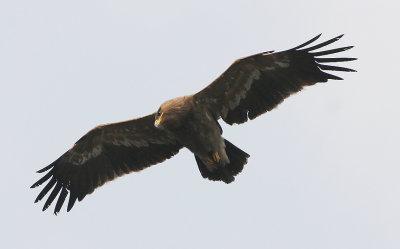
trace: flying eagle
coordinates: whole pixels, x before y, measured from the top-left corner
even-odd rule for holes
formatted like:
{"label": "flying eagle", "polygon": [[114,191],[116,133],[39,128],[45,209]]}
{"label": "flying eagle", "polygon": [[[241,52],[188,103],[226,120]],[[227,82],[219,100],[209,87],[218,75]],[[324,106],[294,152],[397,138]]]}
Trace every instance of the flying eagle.
{"label": "flying eagle", "polygon": [[316,52],[319,49],[340,39],[343,35],[313,46],[308,46],[318,39],[320,35],[292,49],[280,52],[269,51],[238,59],[221,75],[212,83],[196,94],[180,97],[164,102],[156,112],[143,117],[122,122],[96,126],[76,142],[73,147],[48,166],[38,171],[38,173],[48,172],[30,188],[36,187],[49,180],[34,202],[39,201],[52,189],[43,208],[44,212],[58,195],[54,211],[55,215],[59,212],[68,194],[69,196],[67,211],[71,210],[77,200],[81,201],[86,196],[105,183],[130,172],[138,171],[166,160],[178,153],[181,148],[186,147],[193,153],[202,177],[210,180],[231,183],[247,162],[249,155],[225,139],[218,121],[220,119],[231,125],[243,123],[273,109],[286,98],[308,86],[331,79],[338,80],[343,79],[324,71],[337,71],[354,72],[352,69],[324,64],[329,63],[351,61],[356,58],[321,58],[321,56],[334,54],[348,50],[351,46]]}

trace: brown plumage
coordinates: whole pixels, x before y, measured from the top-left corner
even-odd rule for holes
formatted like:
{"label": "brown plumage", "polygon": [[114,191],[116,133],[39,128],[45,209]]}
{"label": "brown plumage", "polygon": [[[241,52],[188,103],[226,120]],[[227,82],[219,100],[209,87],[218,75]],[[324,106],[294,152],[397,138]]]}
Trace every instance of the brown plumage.
{"label": "brown plumage", "polygon": [[355,58],[321,58],[320,56],[338,53],[352,48],[345,47],[317,52],[313,52],[338,40],[340,36],[317,45],[305,48],[320,37],[320,35],[307,42],[292,49],[277,53],[267,52],[257,54],[237,60],[217,79],[201,91],[195,94],[166,101],[156,113],[144,117],[123,122],[99,126],[93,129],[76,142],[73,147],[48,166],[37,172],[42,173],[48,171],[32,188],[48,182],[35,200],[37,202],[50,192],[42,211],[48,208],[58,195],[54,213],[58,214],[69,193],[67,212],[71,209],[77,200],[81,201],[86,195],[91,193],[97,188],[119,176],[154,165],[172,157],[184,146],[194,153],[201,175],[207,179],[229,183],[233,181],[235,176],[242,171],[249,155],[222,137],[222,130],[218,122],[220,118],[229,124],[243,123],[273,109],[290,95],[299,91],[305,86],[313,85],[319,82],[325,82],[329,79],[342,80],[338,77],[327,73],[324,70],[352,72],[352,69],[322,64],[355,60]]}

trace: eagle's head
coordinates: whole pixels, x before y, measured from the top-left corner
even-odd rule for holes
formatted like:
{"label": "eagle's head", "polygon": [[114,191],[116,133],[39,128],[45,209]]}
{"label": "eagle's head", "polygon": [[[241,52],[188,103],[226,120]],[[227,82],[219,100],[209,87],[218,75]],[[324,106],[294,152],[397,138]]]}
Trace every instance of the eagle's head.
{"label": "eagle's head", "polygon": [[173,99],[169,100],[163,103],[158,110],[155,115],[155,119],[154,126],[161,129],[169,129],[178,128],[182,123],[184,118],[190,113],[191,105],[189,100],[191,96],[184,96]]}

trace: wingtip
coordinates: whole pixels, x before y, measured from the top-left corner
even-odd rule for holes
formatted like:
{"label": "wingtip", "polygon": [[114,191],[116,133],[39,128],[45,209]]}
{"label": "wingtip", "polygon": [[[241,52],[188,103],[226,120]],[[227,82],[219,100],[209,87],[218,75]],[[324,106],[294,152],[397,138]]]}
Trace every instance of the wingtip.
{"label": "wingtip", "polygon": [[73,207],[77,199],[76,195],[72,192],[70,192],[70,197],[67,207],[67,212],[69,212]]}
{"label": "wingtip", "polygon": [[359,59],[357,58],[352,58],[354,57],[350,58],[346,58],[346,61],[354,61]]}
{"label": "wingtip", "polygon": [[354,48],[354,46],[348,46],[340,48],[341,49],[340,52],[341,52]]}
{"label": "wingtip", "polygon": [[304,47],[312,43],[321,37],[322,33],[320,33],[320,34],[305,42],[304,43],[297,46],[293,48],[292,49],[292,50],[296,50]]}
{"label": "wingtip", "polygon": [[336,37],[334,38],[338,40],[340,39],[345,35],[343,34],[340,35]]}
{"label": "wingtip", "polygon": [[320,38],[322,35],[322,33],[320,33],[311,39],[310,40],[310,41],[314,41],[313,42]]}
{"label": "wingtip", "polygon": [[53,164],[51,164],[35,172],[38,173],[42,173],[48,170],[53,167]]}
{"label": "wingtip", "polygon": [[344,80],[344,78],[336,76],[333,78],[329,78],[332,80]]}
{"label": "wingtip", "polygon": [[324,72],[323,73],[323,74],[326,79],[326,80],[325,82],[330,79],[333,80],[342,80],[344,79],[340,77],[335,75]]}
{"label": "wingtip", "polygon": [[38,196],[37,197],[34,202],[35,203],[36,203],[42,200],[43,197],[40,195]]}
{"label": "wingtip", "polygon": [[341,35],[334,37],[332,40],[335,42],[341,39],[344,35],[345,34],[341,34]]}
{"label": "wingtip", "polygon": [[345,51],[350,49],[354,47],[355,46],[348,46],[346,47],[342,47],[334,49],[324,51],[316,52],[312,52],[311,54],[315,57],[322,56],[326,55],[333,54]]}

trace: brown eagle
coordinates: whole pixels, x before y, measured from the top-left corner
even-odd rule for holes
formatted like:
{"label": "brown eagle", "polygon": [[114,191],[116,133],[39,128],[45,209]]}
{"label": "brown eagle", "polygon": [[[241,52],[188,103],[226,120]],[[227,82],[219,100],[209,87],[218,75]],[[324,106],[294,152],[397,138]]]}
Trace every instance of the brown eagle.
{"label": "brown eagle", "polygon": [[318,36],[292,49],[280,52],[269,51],[238,59],[220,76],[208,86],[196,94],[180,97],[164,102],[156,112],[147,116],[122,122],[97,126],[77,141],[72,148],[48,166],[38,171],[38,173],[48,172],[30,188],[36,187],[49,180],[34,202],[39,201],[52,189],[43,208],[44,212],[58,195],[54,213],[58,214],[69,192],[67,211],[71,210],[77,200],[81,201],[86,196],[105,183],[130,172],[137,171],[164,161],[178,153],[181,148],[186,147],[193,153],[201,174],[206,179],[231,183],[237,174],[241,172],[250,155],[224,139],[218,120],[221,119],[230,125],[243,123],[273,109],[291,94],[298,92],[305,86],[313,85],[319,82],[326,82],[330,79],[341,80],[343,79],[325,72],[326,70],[352,72],[356,70],[324,64],[329,63],[351,61],[356,58],[321,58],[321,56],[330,55],[350,49],[352,46],[316,52],[314,51],[340,39],[343,35],[313,46],[308,46],[321,36]]}

